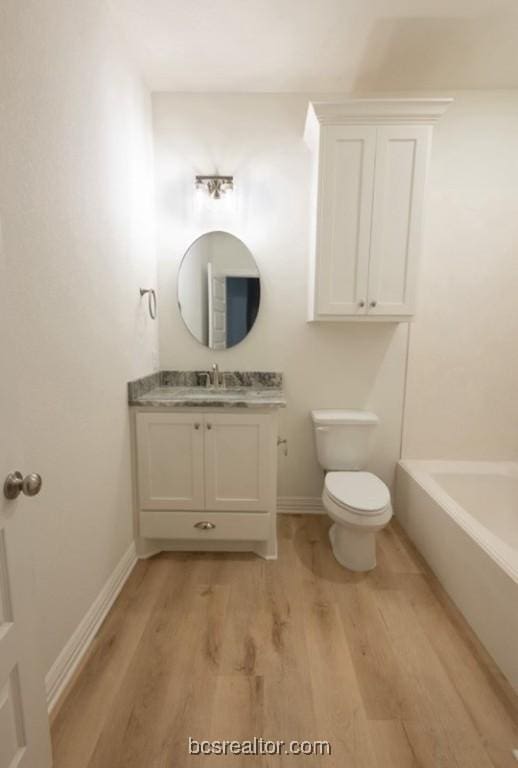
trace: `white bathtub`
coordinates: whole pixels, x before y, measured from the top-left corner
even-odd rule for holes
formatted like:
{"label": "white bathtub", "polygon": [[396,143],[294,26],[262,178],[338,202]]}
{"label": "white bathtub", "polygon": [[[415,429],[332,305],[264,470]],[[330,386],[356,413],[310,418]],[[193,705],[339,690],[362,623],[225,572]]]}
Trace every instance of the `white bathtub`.
{"label": "white bathtub", "polygon": [[398,465],[395,505],[397,518],[509,681],[518,691],[518,464],[505,462],[431,461],[404,460]]}

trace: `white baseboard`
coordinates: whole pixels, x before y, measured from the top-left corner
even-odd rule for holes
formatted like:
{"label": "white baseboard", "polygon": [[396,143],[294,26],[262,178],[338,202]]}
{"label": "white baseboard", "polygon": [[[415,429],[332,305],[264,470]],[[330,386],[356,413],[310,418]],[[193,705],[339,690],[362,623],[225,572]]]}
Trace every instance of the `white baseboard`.
{"label": "white baseboard", "polygon": [[277,507],[278,513],[320,514],[324,514],[325,511],[320,497],[278,497]]}
{"label": "white baseboard", "polygon": [[48,711],[51,712],[98,631],[100,626],[128,578],[137,561],[135,544],[132,543],[117,565],[95,600],[46,675],[45,681]]}

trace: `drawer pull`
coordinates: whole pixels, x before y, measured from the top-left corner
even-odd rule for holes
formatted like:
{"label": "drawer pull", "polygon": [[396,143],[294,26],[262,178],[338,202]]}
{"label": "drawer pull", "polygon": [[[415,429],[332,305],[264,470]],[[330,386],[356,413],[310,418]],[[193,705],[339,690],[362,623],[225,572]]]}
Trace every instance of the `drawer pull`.
{"label": "drawer pull", "polygon": [[208,521],[201,521],[194,524],[194,527],[203,530],[211,530],[215,529],[216,525]]}

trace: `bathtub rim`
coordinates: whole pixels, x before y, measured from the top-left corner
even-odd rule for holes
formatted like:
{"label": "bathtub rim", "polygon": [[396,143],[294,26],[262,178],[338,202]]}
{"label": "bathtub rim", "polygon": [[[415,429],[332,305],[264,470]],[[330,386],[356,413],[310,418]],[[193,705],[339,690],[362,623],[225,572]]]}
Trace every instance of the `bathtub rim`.
{"label": "bathtub rim", "polygon": [[430,459],[406,459],[399,460],[398,465],[461,527],[514,582],[518,585],[518,553],[476,519],[447,493],[433,475],[433,473],[452,474],[498,474],[516,478],[518,483],[518,462],[506,461],[497,461]]}

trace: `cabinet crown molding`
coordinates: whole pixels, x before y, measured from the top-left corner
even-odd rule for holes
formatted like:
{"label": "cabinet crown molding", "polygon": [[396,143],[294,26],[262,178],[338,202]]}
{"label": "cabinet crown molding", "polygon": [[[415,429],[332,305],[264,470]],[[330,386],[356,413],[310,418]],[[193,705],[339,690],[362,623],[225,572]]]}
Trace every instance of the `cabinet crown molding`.
{"label": "cabinet crown molding", "polygon": [[431,125],[437,122],[455,99],[449,98],[358,98],[335,102],[309,102],[307,121],[316,121],[322,126],[352,124],[420,124]]}

